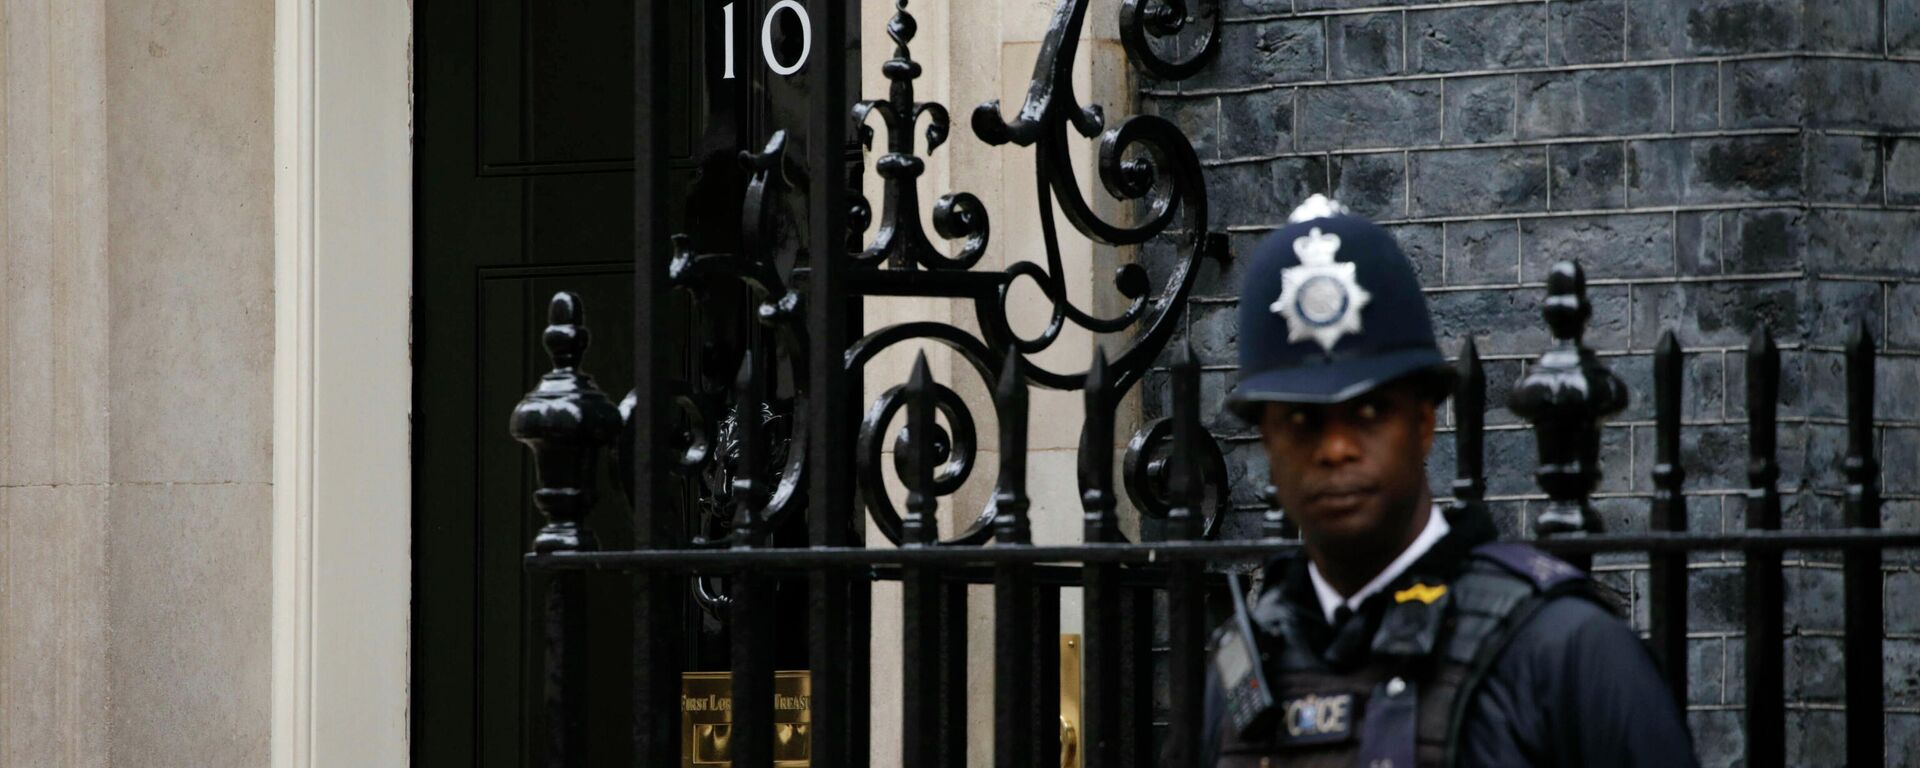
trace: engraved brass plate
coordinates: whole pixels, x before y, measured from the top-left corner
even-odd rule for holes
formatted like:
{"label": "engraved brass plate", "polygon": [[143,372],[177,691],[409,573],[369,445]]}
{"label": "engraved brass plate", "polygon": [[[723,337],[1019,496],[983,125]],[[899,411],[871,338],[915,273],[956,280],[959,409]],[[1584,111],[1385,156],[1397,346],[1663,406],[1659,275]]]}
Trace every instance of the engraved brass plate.
{"label": "engraved brass plate", "polygon": [[[732,696],[730,674],[723,672],[683,672],[682,689],[682,768],[731,765],[730,749]],[[774,763],[783,768],[810,766],[810,671],[776,671],[774,685]]]}

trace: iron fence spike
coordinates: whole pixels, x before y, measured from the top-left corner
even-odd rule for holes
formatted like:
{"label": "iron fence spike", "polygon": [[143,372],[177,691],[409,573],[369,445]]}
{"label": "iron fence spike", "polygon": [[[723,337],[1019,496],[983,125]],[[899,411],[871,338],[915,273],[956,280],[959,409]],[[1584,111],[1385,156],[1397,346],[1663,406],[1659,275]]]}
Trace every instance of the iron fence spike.
{"label": "iron fence spike", "polygon": [[1003,544],[1026,544],[1031,542],[1031,532],[1028,514],[1029,502],[1026,484],[1029,406],[1028,386],[1025,375],[1023,359],[1016,349],[1009,348],[996,393],[1000,431],[1000,473],[994,497],[994,523],[996,540]]}
{"label": "iron fence spike", "polygon": [[1456,388],[1453,399],[1455,425],[1456,473],[1453,489],[1454,498],[1463,505],[1475,505],[1483,502],[1485,490],[1484,463],[1484,435],[1486,386],[1484,368],[1475,340],[1470,334],[1463,342],[1457,366]]}

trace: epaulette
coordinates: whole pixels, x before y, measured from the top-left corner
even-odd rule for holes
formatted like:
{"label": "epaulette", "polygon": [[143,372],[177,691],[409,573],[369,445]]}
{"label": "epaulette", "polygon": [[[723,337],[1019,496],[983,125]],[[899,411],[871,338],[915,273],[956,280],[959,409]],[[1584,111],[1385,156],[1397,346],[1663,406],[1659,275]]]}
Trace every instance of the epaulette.
{"label": "epaulette", "polygon": [[1520,542],[1501,542],[1483,545],[1474,550],[1475,555],[1497,564],[1516,575],[1532,583],[1539,592],[1550,594],[1573,594],[1590,599],[1617,617],[1625,618],[1630,608],[1628,598],[1617,589],[1602,581],[1595,579],[1571,565],[1530,545]]}

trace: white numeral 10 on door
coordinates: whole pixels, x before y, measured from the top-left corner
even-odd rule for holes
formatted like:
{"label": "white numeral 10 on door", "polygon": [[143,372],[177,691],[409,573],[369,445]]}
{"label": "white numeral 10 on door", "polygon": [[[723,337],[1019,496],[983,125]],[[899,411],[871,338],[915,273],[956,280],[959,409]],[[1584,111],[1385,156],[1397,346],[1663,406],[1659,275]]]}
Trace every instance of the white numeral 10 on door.
{"label": "white numeral 10 on door", "polygon": [[[812,39],[811,21],[805,8],[796,0],[781,0],[768,10],[762,22],[760,40],[763,57],[771,71],[783,77],[798,73],[810,55]],[[791,64],[780,61],[774,48],[773,27],[775,20],[783,12],[792,12],[800,22],[802,46],[798,56]],[[735,3],[729,3],[723,7],[725,54],[723,79],[735,79]]]}

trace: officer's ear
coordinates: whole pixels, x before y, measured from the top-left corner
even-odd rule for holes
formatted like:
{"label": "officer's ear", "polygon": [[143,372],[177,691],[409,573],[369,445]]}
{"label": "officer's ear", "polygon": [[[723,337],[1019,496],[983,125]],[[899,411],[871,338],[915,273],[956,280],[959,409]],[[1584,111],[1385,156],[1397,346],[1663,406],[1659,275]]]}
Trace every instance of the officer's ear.
{"label": "officer's ear", "polygon": [[1429,399],[1424,401],[1421,412],[1422,416],[1422,421],[1420,430],[1423,455],[1430,455],[1437,432],[1437,413],[1440,402]]}
{"label": "officer's ear", "polygon": [[1430,453],[1437,430],[1437,414],[1440,407],[1451,394],[1453,389],[1453,380],[1446,375],[1447,371],[1437,369],[1414,374],[1403,381],[1400,388],[1402,396],[1409,400],[1418,420],[1418,430],[1423,455]]}

